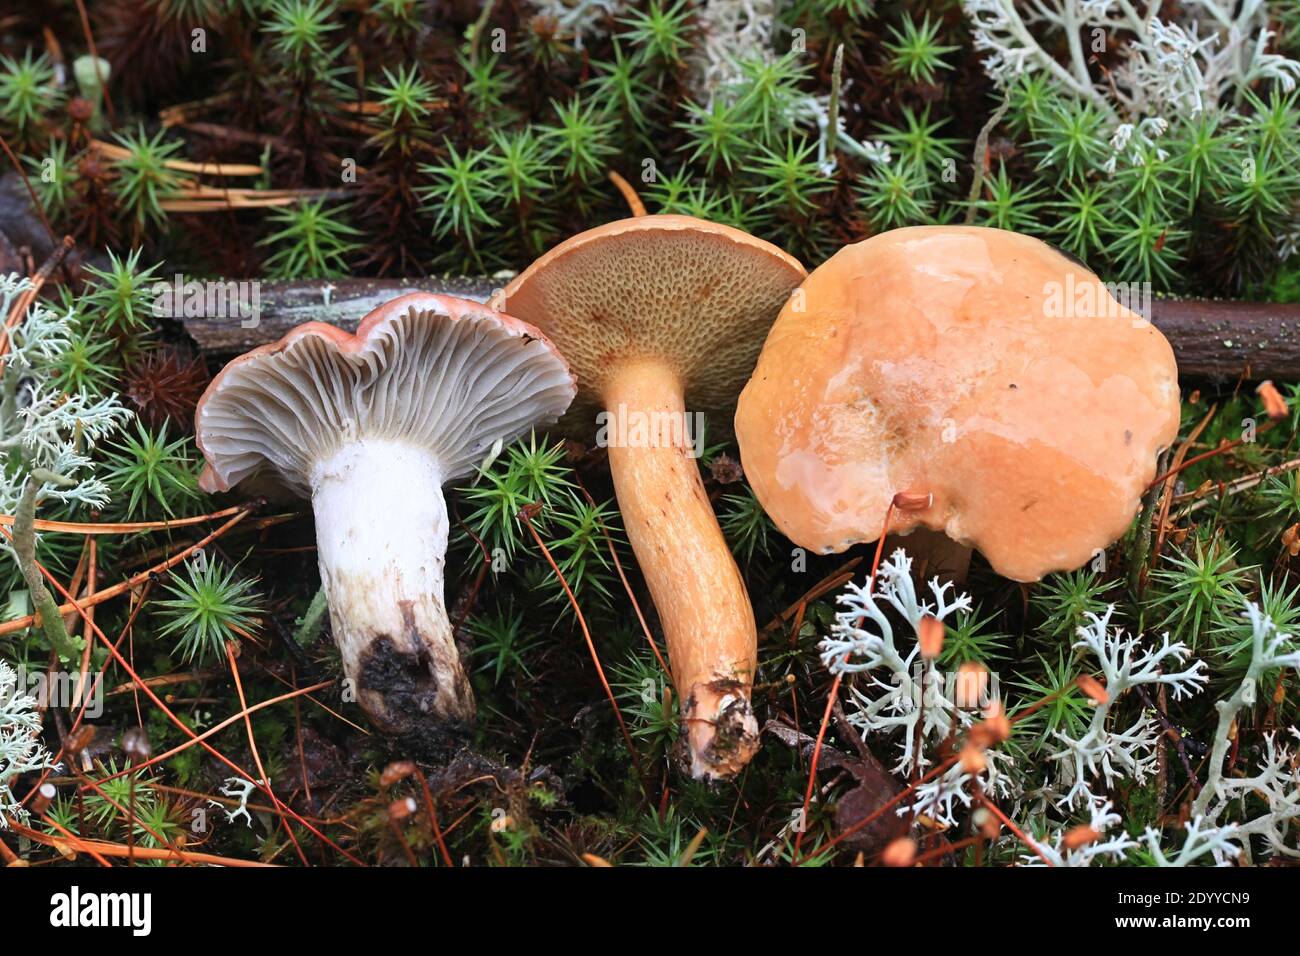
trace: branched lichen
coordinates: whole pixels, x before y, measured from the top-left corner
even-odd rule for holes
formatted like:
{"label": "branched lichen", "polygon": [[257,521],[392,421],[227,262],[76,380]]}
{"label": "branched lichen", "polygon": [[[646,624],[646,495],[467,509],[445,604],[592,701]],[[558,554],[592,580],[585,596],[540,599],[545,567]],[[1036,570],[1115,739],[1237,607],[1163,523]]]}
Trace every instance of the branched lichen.
{"label": "branched lichen", "polygon": [[[1283,842],[1300,816],[1300,773],[1295,756],[1289,748],[1279,744],[1276,732],[1265,736],[1266,751],[1256,775],[1249,777],[1225,777],[1225,762],[1236,734],[1239,714],[1256,703],[1260,682],[1266,674],[1282,669],[1300,670],[1300,649],[1296,649],[1290,636],[1279,632],[1274,622],[1257,605],[1248,602],[1244,613],[1251,625],[1250,661],[1245,674],[1231,697],[1217,703],[1218,720],[1209,762],[1208,777],[1191,809],[1194,815],[1215,823],[1236,799],[1261,799],[1265,804],[1265,813],[1240,825],[1238,832],[1244,836],[1258,835],[1263,837],[1272,851],[1290,856],[1300,856],[1300,851]],[[1292,726],[1289,732],[1300,740],[1300,730]]]}
{"label": "branched lichen", "polygon": [[[63,316],[35,301],[8,333],[8,350],[0,359],[0,453],[5,465],[0,471],[0,510],[16,516],[11,538],[4,537],[2,543],[15,556],[33,600],[41,630],[50,646],[66,659],[77,652],[45,583],[36,559],[35,511],[41,500],[52,499],[102,507],[107,501],[107,485],[89,473],[90,450],[131,415],[114,396],[93,396],[84,391],[64,392],[52,386],[61,359],[70,345],[71,310]],[[31,281],[16,275],[0,276],[0,316],[9,316],[19,298],[31,289]]]}
{"label": "branched lichen", "polygon": [[1208,854],[1218,866],[1228,865],[1240,856],[1241,848],[1232,841],[1238,838],[1241,832],[1240,828],[1232,824],[1219,827],[1206,825],[1202,818],[1196,817],[1185,824],[1186,834],[1182,845],[1177,851],[1168,853],[1162,848],[1160,832],[1151,827],[1144,831],[1143,841],[1153,864],[1160,867],[1181,867],[1190,866]]}
{"label": "branched lichen", "polygon": [[11,789],[14,780],[21,774],[42,770],[52,765],[50,755],[40,741],[41,719],[35,698],[21,691],[18,685],[18,673],[7,663],[0,661],[0,829],[8,828],[11,817],[23,822],[27,817],[27,811],[18,802]]}
{"label": "branched lichen", "polygon": [[1121,822],[1121,816],[1113,811],[1111,801],[1091,796],[1087,803],[1089,820],[1084,840],[1079,838],[1080,832],[1077,827],[1063,826],[1055,832],[1050,842],[1034,841],[1035,852],[1023,853],[1022,862],[1029,866],[1087,867],[1099,860],[1120,861],[1139,844],[1121,830],[1119,835],[1107,838],[1106,833]]}
{"label": "branched lichen", "polygon": [[[1046,0],[1023,10],[1011,0],[964,0],[963,6],[972,26],[975,49],[985,52],[984,69],[999,86],[1008,87],[1027,72],[1044,71],[1068,91],[1094,102],[1119,117],[1169,116],[1179,112],[1195,113],[1217,107],[1225,97],[1237,95],[1259,79],[1277,80],[1289,92],[1300,77],[1300,63],[1269,51],[1268,8],[1264,0],[1224,5],[1217,0],[1186,0],[1176,21],[1159,19],[1161,3],[1136,0]],[[1107,44],[1123,38],[1125,53],[1123,64],[1105,77],[1092,75],[1082,39],[1096,29]],[[1044,49],[1038,34],[1063,33],[1069,50],[1068,64],[1062,64]]]}
{"label": "branched lichen", "polygon": [[1064,762],[1063,780],[1071,786],[1060,802],[1072,806],[1091,798],[1091,784],[1100,775],[1108,788],[1120,777],[1143,782],[1154,767],[1159,736],[1158,726],[1153,718],[1143,714],[1124,730],[1107,727],[1114,705],[1127,690],[1143,685],[1165,685],[1171,689],[1175,700],[1198,691],[1207,681],[1204,663],[1199,660],[1184,669],[1165,674],[1167,666],[1184,664],[1191,652],[1183,643],[1172,643],[1166,633],[1155,649],[1143,649],[1139,638],[1127,636],[1121,629],[1109,627],[1113,606],[1102,615],[1089,614],[1090,624],[1080,627],[1075,648],[1088,650],[1097,660],[1106,679],[1105,700],[1098,701],[1086,733],[1077,739],[1062,731],[1055,735],[1065,746],[1049,758]]}
{"label": "branched lichen", "polygon": [[[1175,702],[1202,691],[1209,680],[1203,661],[1190,661],[1190,647],[1165,635],[1150,643],[1110,625],[1114,607],[1101,614],[1088,613],[1073,648],[1094,661],[1105,683],[1089,689],[1095,708],[1083,733],[1058,730],[1042,741],[1021,740],[1030,757],[1060,768],[1030,789],[1008,750],[980,747],[980,760],[956,762],[939,776],[918,786],[914,797],[900,802],[899,815],[922,813],[943,826],[957,825],[960,812],[977,808],[981,796],[1023,809],[1034,803],[1056,835],[1041,842],[1025,861],[1083,867],[1101,859],[1118,860],[1142,846],[1154,866],[1187,866],[1209,857],[1219,865],[1250,855],[1250,837],[1260,837],[1271,852],[1300,857],[1300,850],[1288,844],[1300,815],[1300,763],[1276,732],[1265,736],[1265,754],[1254,776],[1226,777],[1223,766],[1240,711],[1254,703],[1260,678],[1281,668],[1300,668],[1300,653],[1257,606],[1247,603],[1245,613],[1252,626],[1253,654],[1246,674],[1233,696],[1217,705],[1220,717],[1207,782],[1201,790],[1179,848],[1165,850],[1159,829],[1146,829],[1140,842],[1126,835],[1105,837],[1119,820],[1103,790],[1113,791],[1120,782],[1141,784],[1152,777],[1162,736],[1155,717],[1144,712],[1115,728],[1118,707],[1128,691],[1138,687],[1163,688]],[[934,762],[928,751],[940,745],[961,747],[959,737],[973,725],[975,711],[948,700],[937,661],[920,655],[920,635],[925,617],[945,618],[970,606],[970,599],[935,579],[928,583],[931,601],[920,600],[911,577],[911,560],[899,549],[879,569],[875,591],[851,583],[837,600],[841,606],[830,635],[819,643],[820,659],[830,672],[850,679],[848,721],[867,735],[890,738],[902,751],[894,772],[905,775]],[[1061,810],[1087,810],[1089,823],[1049,822]],[[903,646],[889,611],[896,612],[912,631]],[[1241,809],[1231,821],[1221,820],[1230,805]],[[1053,739],[1062,746],[1050,754],[1044,744]],[[1262,813],[1248,804],[1263,802]]]}
{"label": "branched lichen", "polygon": [[[894,771],[904,774],[929,762],[917,749],[918,722],[922,741],[942,740],[951,734],[956,725],[967,726],[972,720],[970,712],[949,707],[944,694],[945,679],[934,660],[920,659],[919,631],[922,619],[930,615],[942,621],[956,612],[971,609],[970,595],[949,594],[952,583],[940,584],[937,578],[928,582],[934,604],[918,599],[911,577],[912,561],[901,548],[879,567],[875,591],[850,583],[836,601],[845,608],[837,613],[832,633],[818,645],[822,662],[833,674],[858,674],[871,678],[865,692],[853,686],[850,691],[854,708],[848,713],[849,721],[867,733],[882,734],[901,730],[898,741],[902,753]],[[893,626],[881,605],[882,600],[900,614],[912,630],[912,646],[899,648]]]}
{"label": "branched lichen", "polygon": [[[13,514],[29,478],[38,468],[68,481],[44,481],[38,489],[37,498],[102,506],[107,502],[108,485],[88,473],[90,450],[131,416],[114,395],[97,396],[84,392],[65,393],[51,385],[61,357],[70,344],[71,311],[60,314],[35,301],[28,309],[26,317],[9,332],[9,349],[0,360],[0,453],[9,465],[0,475],[0,510]],[[18,297],[30,288],[29,280],[12,274],[0,277],[0,315],[8,315]]]}
{"label": "branched lichen", "polygon": [[744,78],[740,63],[747,59],[773,59],[772,35],[776,22],[776,0],[713,0],[700,6],[697,13],[702,38],[690,57],[692,69],[691,81],[694,94],[701,103],[710,103],[715,95],[742,82]]}
{"label": "branched lichen", "polygon": [[1198,817],[1185,825],[1186,835],[1179,850],[1166,853],[1161,844],[1161,833],[1153,828],[1146,828],[1139,842],[1124,832],[1109,836],[1110,831],[1121,823],[1121,816],[1113,811],[1111,801],[1091,796],[1087,802],[1089,820],[1087,824],[1062,826],[1055,831],[1050,841],[1034,841],[1031,852],[1022,854],[1022,862],[1029,866],[1088,867],[1099,861],[1115,863],[1124,861],[1132,851],[1144,846],[1152,865],[1159,867],[1189,867],[1208,855],[1219,866],[1227,865],[1240,854],[1240,849],[1231,842],[1238,834],[1237,827],[1209,827]]}
{"label": "branched lichen", "polygon": [[607,19],[621,14],[628,7],[627,0],[531,0],[531,5],[541,16],[553,18],[561,34],[572,38],[575,49],[582,50],[586,37],[603,35],[603,24]]}
{"label": "branched lichen", "polygon": [[229,777],[224,780],[219,792],[224,796],[239,801],[234,810],[226,810],[222,802],[210,799],[209,804],[222,809],[227,821],[232,823],[242,816],[248,827],[252,827],[252,818],[248,808],[248,800],[257,787],[267,785],[260,781],[254,781],[241,777]]}
{"label": "branched lichen", "polygon": [[[1112,145],[1117,155],[1125,153],[1129,144],[1159,138],[1176,115],[1196,116],[1227,101],[1236,102],[1258,80],[1276,81],[1288,93],[1300,77],[1300,62],[1269,51],[1268,6],[1263,0],[1224,4],[1218,0],[1186,0],[1173,21],[1159,18],[1162,3],[1137,0],[1044,0],[1025,7],[1010,0],[962,0],[977,50],[984,52],[984,70],[999,87],[1007,90],[1028,73],[1043,72],[1068,93],[1091,102],[1110,116],[1114,125]],[[1106,44],[1123,43],[1123,59],[1117,68],[1094,76],[1084,37]],[[1064,64],[1046,50],[1043,39],[1057,33],[1064,35],[1069,54]]]}
{"label": "branched lichen", "polygon": [[997,800],[1018,797],[1022,788],[1019,780],[1012,772],[1013,758],[1005,751],[991,750],[984,753],[984,767],[976,772],[967,771],[959,761],[934,779],[917,786],[914,798],[901,802],[898,812],[900,816],[911,814],[923,814],[943,826],[955,826],[958,822],[958,809],[972,809],[975,805],[975,793],[985,794]]}

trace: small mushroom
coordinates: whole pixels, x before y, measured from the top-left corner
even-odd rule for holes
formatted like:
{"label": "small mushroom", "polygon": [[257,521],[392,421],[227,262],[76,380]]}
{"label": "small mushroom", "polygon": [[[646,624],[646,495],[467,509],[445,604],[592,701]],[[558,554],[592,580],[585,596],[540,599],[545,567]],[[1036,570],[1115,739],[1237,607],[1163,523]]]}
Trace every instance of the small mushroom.
{"label": "small mushroom", "polygon": [[679,215],[655,215],[613,222],[573,237],[545,254],[507,286],[495,304],[537,325],[556,342],[574,368],[581,390],[565,421],[586,438],[603,427],[616,493],[627,532],[660,618],[683,711],[691,771],[696,778],[723,779],[743,768],[759,744],[750,698],[757,653],[756,627],[745,586],[712,510],[696,463],[701,439],[694,412],[715,413],[714,421],[729,422],[736,396],[751,371],[762,338],[788,296],[806,275],[800,263],[775,247],[730,227]]}
{"label": "small mushroom", "polygon": [[536,423],[555,421],[571,402],[576,388],[564,360],[536,328],[474,302],[416,292],[395,299],[363,317],[355,335],[311,321],[229,363],[204,392],[196,412],[196,436],[207,461],[199,483],[207,491],[225,491],[244,481],[265,478],[313,501],[321,579],[328,600],[333,636],[358,701],[377,727],[394,736],[447,728],[473,719],[474,697],[457,653],[442,593],[449,522],[441,485],[471,473],[498,440],[509,441]]}
{"label": "small mushroom", "polygon": [[1010,232],[972,227],[918,227],[892,231],[844,248],[811,274],[802,288],[806,312],[786,306],[768,336],[753,376],[737,403],[736,428],[744,469],[759,500],[781,530],[797,544],[825,554],[878,538],[891,505],[891,532],[927,527],[980,551],[998,573],[1021,582],[1085,564],[1126,531],[1155,472],[1157,453],[1176,439],[1180,412],[1177,372],[1171,346],[1154,326],[1118,303],[1094,274],[1041,241]]}

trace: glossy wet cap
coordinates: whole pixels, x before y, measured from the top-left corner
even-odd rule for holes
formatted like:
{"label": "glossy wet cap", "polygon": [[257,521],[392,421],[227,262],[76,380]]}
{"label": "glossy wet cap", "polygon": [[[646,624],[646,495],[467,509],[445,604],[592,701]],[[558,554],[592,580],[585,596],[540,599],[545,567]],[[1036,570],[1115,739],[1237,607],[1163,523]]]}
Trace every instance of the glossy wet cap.
{"label": "glossy wet cap", "polygon": [[199,483],[207,491],[226,490],[254,475],[271,477],[298,494],[307,495],[311,466],[347,442],[368,437],[409,442],[434,452],[444,482],[469,474],[498,440],[508,442],[535,424],[554,422],[565,410],[577,390],[570,371],[554,346],[534,327],[475,302],[439,295],[414,292],[392,300],[363,317],[355,335],[323,323],[307,323],[292,330],[278,342],[255,349],[228,364],[207,388],[196,409],[196,433],[207,462]]}
{"label": "glossy wet cap", "polygon": [[1004,231],[969,227],[918,227],[893,231],[845,248],[813,272],[777,319],[738,406],[735,425],[745,472],[761,504],[794,543],[825,554],[878,538],[893,496],[905,492],[910,510],[895,511],[890,530],[930,527],[981,551],[998,573],[1021,582],[1082,565],[1126,531],[1155,472],[1157,452],[1176,440],[1180,410],[1176,366],[1170,345],[1154,326],[1118,303],[1092,273],[1039,240]]}
{"label": "glossy wet cap", "polygon": [[681,215],[651,215],[612,222],[570,238],[540,257],[493,299],[493,306],[536,325],[556,344],[574,369],[581,392],[572,414],[586,416],[598,406],[608,376],[624,360],[638,358],[664,358],[678,374],[692,409],[729,414],[753,367],[764,336],[791,292],[807,275],[800,263],[777,247],[731,227]]}

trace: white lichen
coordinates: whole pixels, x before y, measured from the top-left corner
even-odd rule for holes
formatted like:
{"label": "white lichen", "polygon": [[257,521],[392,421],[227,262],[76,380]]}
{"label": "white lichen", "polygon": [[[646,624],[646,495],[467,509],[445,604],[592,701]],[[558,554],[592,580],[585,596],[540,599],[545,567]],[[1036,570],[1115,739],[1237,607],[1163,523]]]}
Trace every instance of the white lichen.
{"label": "white lichen", "polygon": [[1216,866],[1227,866],[1241,854],[1241,848],[1232,841],[1239,837],[1240,829],[1232,824],[1224,826],[1208,826],[1202,818],[1196,817],[1185,824],[1186,834],[1182,845],[1176,853],[1167,854],[1161,845],[1161,834],[1153,828],[1147,828],[1142,836],[1153,865],[1160,867],[1183,867],[1192,865],[1205,856],[1211,856]]}
{"label": "white lichen", "polygon": [[252,819],[247,806],[249,798],[257,787],[264,784],[260,780],[255,782],[246,778],[238,777],[225,778],[219,791],[222,795],[238,801],[238,806],[233,810],[226,810],[220,801],[209,800],[210,805],[221,808],[227,821],[232,823],[242,816],[245,820],[248,827],[252,827]]}
{"label": "white lichen", "polygon": [[1123,821],[1120,815],[1114,812],[1110,800],[1093,796],[1087,803],[1089,819],[1086,824],[1065,823],[1054,829],[1050,840],[1034,840],[1029,852],[1021,852],[1021,862],[1028,866],[1088,867],[1099,861],[1114,863],[1127,861],[1132,851],[1144,846],[1152,866],[1165,868],[1192,866],[1208,855],[1217,867],[1229,865],[1240,855],[1240,848],[1232,842],[1238,836],[1238,828],[1208,826],[1200,817],[1185,823],[1185,838],[1177,851],[1167,851],[1162,847],[1160,830],[1147,827],[1138,841],[1123,831],[1111,835],[1111,831]]}
{"label": "white lichen", "polygon": [[[1268,4],[1263,0],[1224,4],[1218,0],[1184,0],[1175,20],[1161,20],[1159,0],[1040,0],[1020,7],[1012,0],[962,0],[972,28],[974,46],[985,53],[983,64],[990,79],[1005,89],[1028,72],[1043,71],[1064,89],[1114,114],[1132,119],[1214,109],[1260,80],[1276,80],[1289,93],[1300,76],[1300,63],[1269,51]],[[1093,43],[1123,45],[1123,63],[1106,76],[1090,64]],[[1069,60],[1063,64],[1047,52],[1039,38],[1060,33],[1066,38]]]}
{"label": "white lichen", "polygon": [[19,803],[11,788],[16,778],[25,773],[39,771],[52,766],[50,755],[40,741],[41,721],[36,699],[19,688],[18,674],[9,664],[0,660],[0,829],[7,829],[11,818],[23,823],[28,817],[27,811]]}
{"label": "white lichen", "polygon": [[[848,720],[866,734],[894,734],[902,752],[894,772],[905,773],[930,762],[916,744],[947,739],[957,727],[969,726],[973,719],[971,711],[951,706],[945,693],[945,679],[935,660],[921,660],[918,633],[923,618],[930,615],[941,621],[958,611],[971,609],[970,595],[957,595],[951,583],[940,584],[936,577],[928,583],[933,602],[919,600],[911,578],[911,560],[900,548],[878,570],[875,591],[850,583],[836,601],[844,608],[837,613],[831,635],[819,644],[821,662],[834,674],[858,674],[867,680],[866,687],[851,686]],[[908,647],[900,649],[882,601],[899,613],[912,631]]]}
{"label": "white lichen", "polygon": [[1017,799],[1022,786],[1012,772],[1013,759],[1004,751],[990,750],[984,753],[985,767],[976,774],[964,770],[960,762],[954,764],[939,776],[917,787],[914,798],[901,802],[898,815],[922,814],[945,828],[957,825],[959,810],[971,810],[976,802],[976,793],[986,795],[996,800]]}
{"label": "white lichen", "polygon": [[[1212,826],[1234,804],[1250,805],[1262,802],[1264,811],[1238,825],[1237,832],[1244,838],[1243,847],[1248,861],[1250,857],[1249,836],[1260,836],[1271,852],[1300,858],[1300,851],[1285,842],[1300,819],[1300,765],[1293,750],[1279,743],[1276,731],[1265,735],[1265,752],[1255,775],[1247,777],[1226,776],[1225,764],[1238,727],[1238,718],[1242,711],[1254,705],[1258,698],[1260,684],[1265,675],[1284,669],[1300,671],[1300,652],[1289,635],[1279,632],[1274,622],[1254,603],[1247,602],[1244,613],[1252,627],[1251,655],[1247,670],[1233,694],[1216,704],[1218,720],[1208,765],[1208,776],[1192,807],[1192,815],[1205,818]],[[1300,730],[1292,726],[1287,732],[1300,740]]]}
{"label": "white lichen", "polygon": [[539,15],[551,18],[556,22],[559,34],[572,39],[575,50],[582,50],[586,39],[590,37],[597,37],[606,35],[605,25],[610,18],[622,15],[628,7],[628,0],[531,0],[531,5]]}
{"label": "white lichen", "polygon": [[696,12],[699,38],[688,57],[691,67],[691,87],[696,101],[710,105],[716,96],[743,83],[744,76],[741,64],[748,60],[769,61],[774,58],[772,38],[777,13],[775,0],[709,0],[697,5]]}
{"label": "white lichen", "polygon": [[[988,76],[1005,91],[1027,73],[1042,72],[1066,93],[1090,101],[1110,117],[1117,142],[1108,168],[1113,172],[1116,156],[1124,154],[1130,140],[1152,139],[1164,131],[1150,121],[1198,114],[1234,104],[1258,81],[1276,81],[1286,93],[1294,89],[1300,76],[1300,62],[1269,51],[1268,6],[1265,0],[1245,0],[1239,4],[1213,0],[1183,0],[1170,21],[1160,19],[1160,0],[1041,0],[1019,5],[1012,0],[962,0],[976,50],[984,52],[983,65]],[[1109,50],[1114,43],[1121,47],[1120,65],[1104,72],[1092,65],[1097,49]],[[1043,42],[1053,35],[1064,36],[1069,57],[1064,63],[1048,52]]]}
{"label": "white lichen", "polygon": [[1105,680],[1106,701],[1097,703],[1087,731],[1077,739],[1060,730],[1054,736],[1065,745],[1049,759],[1063,762],[1063,782],[1070,786],[1059,802],[1073,807],[1091,798],[1091,785],[1099,776],[1109,788],[1120,778],[1143,782],[1155,767],[1159,730],[1154,718],[1144,713],[1125,729],[1114,729],[1108,726],[1113,709],[1125,692],[1139,685],[1166,685],[1176,700],[1200,690],[1207,681],[1204,663],[1199,660],[1184,669],[1165,672],[1170,665],[1181,666],[1188,658],[1191,650],[1184,644],[1171,642],[1166,633],[1156,648],[1143,648],[1140,638],[1127,636],[1121,629],[1110,627],[1113,605],[1102,615],[1089,614],[1090,624],[1080,627],[1074,648],[1087,650],[1097,661]]}
{"label": "white lichen", "polygon": [[[59,313],[36,301],[27,308],[26,315],[8,333],[8,349],[0,359],[0,454],[7,466],[0,470],[0,511],[13,515],[29,474],[39,468],[72,481],[68,484],[45,483],[37,498],[102,506],[107,503],[107,485],[89,473],[90,453],[96,444],[121,426],[131,415],[115,395],[97,396],[81,392],[66,393],[53,385],[54,374],[70,344],[71,311]],[[21,296],[31,288],[30,281],[15,274],[0,276],[0,317],[8,316]]]}
{"label": "white lichen", "polygon": [[1030,852],[1024,852],[1021,858],[1023,864],[1029,866],[1087,867],[1099,860],[1119,861],[1140,844],[1122,831],[1117,835],[1108,837],[1107,832],[1121,823],[1121,816],[1113,811],[1111,802],[1102,798],[1093,798],[1088,801],[1089,821],[1085,826],[1092,831],[1092,838],[1082,842],[1070,843],[1077,834],[1077,826],[1069,824],[1062,826],[1055,831],[1050,842],[1034,840]]}
{"label": "white lichen", "polygon": [[[1060,749],[1046,755],[1042,743],[1021,742],[1037,768],[1032,783],[1006,750],[980,747],[983,765],[973,774],[964,759],[922,784],[898,808],[899,815],[923,815],[941,827],[952,827],[987,798],[1013,815],[1029,816],[1046,836],[1021,853],[1025,863],[1080,866],[1120,861],[1141,847],[1150,864],[1163,867],[1250,862],[1253,837],[1272,854],[1300,857],[1294,836],[1300,827],[1300,757],[1283,740],[1286,733],[1300,741],[1300,728],[1267,733],[1254,775],[1228,776],[1224,766],[1241,711],[1257,702],[1260,680],[1282,668],[1300,669],[1300,652],[1257,606],[1247,602],[1244,613],[1252,625],[1252,659],[1234,695],[1217,704],[1219,719],[1206,782],[1193,805],[1180,844],[1166,848],[1160,829],[1149,827],[1137,839],[1125,833],[1109,834],[1121,820],[1105,793],[1120,783],[1140,784],[1152,777],[1162,736],[1154,716],[1144,712],[1115,728],[1119,703],[1136,687],[1162,688],[1175,703],[1203,690],[1208,681],[1204,662],[1190,660],[1190,648],[1166,635],[1151,641],[1111,626],[1113,607],[1080,627],[1074,649],[1094,662],[1105,684],[1086,729],[1077,737],[1059,730],[1053,736]],[[851,583],[841,595],[831,634],[819,643],[820,659],[830,672],[848,680],[847,719],[867,737],[884,738],[902,751],[893,772],[905,776],[933,764],[938,745],[959,749],[978,712],[953,705],[936,661],[920,658],[921,621],[929,615],[941,620],[970,606],[970,598],[935,579],[928,582],[929,600],[920,600],[911,577],[912,562],[900,548],[879,567],[875,591]],[[1068,811],[1082,809],[1088,814],[1084,824]],[[1060,770],[1041,772],[1044,759]],[[898,633],[896,618],[906,623],[908,633]]]}
{"label": "white lichen", "polygon": [[833,176],[838,166],[837,154],[841,151],[872,165],[889,165],[892,160],[891,147],[879,140],[859,141],[848,134],[844,115],[845,94],[851,87],[851,81],[845,80],[841,92],[840,110],[835,118],[835,136],[833,150],[831,136],[830,94],[817,96],[809,95],[802,98],[793,106],[791,115],[797,124],[813,129],[817,132],[819,172],[826,176]]}

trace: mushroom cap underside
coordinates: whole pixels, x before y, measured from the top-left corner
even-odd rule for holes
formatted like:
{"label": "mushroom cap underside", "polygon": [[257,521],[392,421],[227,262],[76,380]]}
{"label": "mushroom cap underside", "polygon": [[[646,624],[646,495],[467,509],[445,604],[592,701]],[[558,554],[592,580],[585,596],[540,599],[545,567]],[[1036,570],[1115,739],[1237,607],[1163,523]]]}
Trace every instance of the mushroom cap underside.
{"label": "mushroom cap underside", "polygon": [[555,347],[533,326],[469,300],[416,292],[397,298],[366,315],[354,335],[324,323],[309,322],[290,331],[280,341],[253,350],[228,364],[209,385],[196,409],[196,435],[207,462],[199,482],[208,491],[227,490],[246,479],[267,477],[299,494],[308,495],[311,466],[348,441],[366,439],[409,441],[434,455],[445,482],[472,472],[498,439],[507,443],[534,424],[553,422],[564,412],[577,390],[571,373]]}
{"label": "mushroom cap underside", "polygon": [[665,360],[681,380],[690,410],[722,414],[729,420],[737,396],[753,368],[763,337],[793,289],[806,277],[802,265],[777,247],[729,226],[680,215],[651,215],[616,221],[574,236],[546,253],[512,281],[492,303],[539,327],[557,344],[575,371],[581,389],[568,418],[573,427],[589,427],[611,371],[630,359]]}
{"label": "mushroom cap underside", "polygon": [[980,550],[999,573],[1015,580],[1032,581],[1051,571],[1079,567],[1126,531],[1155,472],[1157,453],[1176,439],[1180,413],[1176,366],[1171,348],[1158,329],[1117,301],[1097,277],[1041,241],[1000,230],[965,227],[916,227],[889,232],[845,248],[812,273],[803,286],[804,312],[786,307],[774,325],[737,409],[736,430],[746,474],[768,514],[794,543],[823,553],[879,537],[891,501],[900,491],[933,496],[928,508],[893,512],[890,531],[927,526]]}

